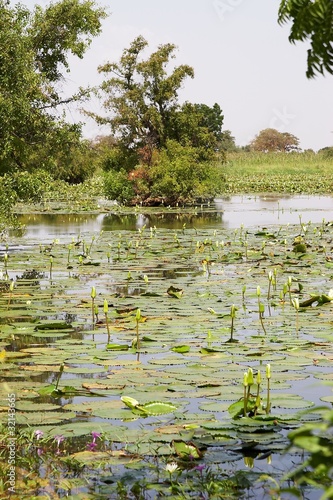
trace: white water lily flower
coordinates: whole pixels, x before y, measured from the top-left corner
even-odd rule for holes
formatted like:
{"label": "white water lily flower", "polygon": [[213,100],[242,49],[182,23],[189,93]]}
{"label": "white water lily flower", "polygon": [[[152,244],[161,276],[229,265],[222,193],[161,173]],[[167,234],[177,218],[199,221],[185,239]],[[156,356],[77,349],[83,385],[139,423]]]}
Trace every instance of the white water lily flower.
{"label": "white water lily flower", "polygon": [[333,300],[333,289],[330,289],[328,293],[328,296],[332,302]]}
{"label": "white water lily flower", "polygon": [[171,474],[175,472],[178,468],[178,467],[177,463],[173,462],[172,463],[168,463],[165,468],[167,472],[169,472]]}

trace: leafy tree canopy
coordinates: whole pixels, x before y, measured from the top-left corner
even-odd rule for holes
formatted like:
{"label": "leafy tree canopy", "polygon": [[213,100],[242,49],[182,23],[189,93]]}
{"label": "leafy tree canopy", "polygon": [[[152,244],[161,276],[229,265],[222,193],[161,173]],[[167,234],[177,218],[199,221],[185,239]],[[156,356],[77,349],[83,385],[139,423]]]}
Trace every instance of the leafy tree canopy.
{"label": "leafy tree canopy", "polygon": [[310,40],[311,46],[308,51],[306,76],[311,78],[318,74],[322,74],[326,71],[333,75],[333,4],[332,0],[282,0],[280,4],[278,18],[280,24],[290,21],[292,22],[291,30],[289,38],[290,42]]}
{"label": "leafy tree canopy", "polygon": [[[4,0],[0,0],[0,173],[8,172],[14,169],[29,169],[40,148],[45,150],[45,142],[50,144],[55,134],[57,145],[62,134],[68,144],[71,136],[76,144],[80,136],[80,131],[77,126],[71,127],[55,117],[52,113],[59,105],[81,99],[87,93],[82,89],[75,95],[64,97],[61,91],[61,83],[63,72],[69,69],[68,58],[70,54],[82,57],[92,40],[101,30],[101,20],[107,15],[91,0],[60,0],[44,8],[36,6],[32,12],[20,3],[12,7]],[[69,137],[60,130],[63,126],[69,133]]]}
{"label": "leafy tree canopy", "polygon": [[[114,142],[106,139],[96,144],[105,175],[104,184],[106,196],[124,203],[142,203],[150,205],[164,203],[168,204],[185,203],[211,198],[220,191],[224,181],[222,170],[216,163],[222,134],[223,114],[219,105],[215,104],[211,107],[204,104],[194,104],[187,102],[181,105],[178,101],[178,94],[186,79],[195,77],[193,69],[189,65],[172,66],[171,62],[175,57],[176,46],[170,43],[159,46],[156,51],[146,58],[144,52],[148,44],[144,37],[138,36],[131,44],[129,48],[124,50],[119,62],[106,64],[99,67],[99,71],[107,76],[100,88],[107,116],[99,116],[88,112],[99,124],[109,124]],[[109,143],[111,147],[105,147]]]}
{"label": "leafy tree canopy", "polygon": [[240,148],[236,145],[235,140],[235,138],[230,130],[226,130],[222,132],[222,133],[219,140],[219,146],[222,151],[229,152],[234,152],[239,151]]}
{"label": "leafy tree canopy", "polygon": [[175,140],[184,146],[189,145],[201,151],[200,160],[211,160],[220,149],[220,143],[222,136],[222,126],[224,117],[220,106],[216,103],[211,107],[204,104],[194,104],[187,102],[174,112],[174,114],[170,117],[169,138]]}
{"label": "leafy tree canopy", "polygon": [[108,123],[113,134],[128,148],[150,146],[159,148],[166,144],[167,130],[171,114],[177,107],[178,92],[187,77],[194,78],[194,71],[190,66],[184,65],[178,66],[169,75],[166,68],[175,56],[175,45],[171,44],[162,45],[145,60],[142,60],[142,53],[149,43],[140,35],[131,44],[129,48],[124,50],[119,63],[108,63],[98,68],[99,72],[111,76],[103,82],[101,89],[105,97],[104,106],[107,111],[112,113],[108,118],[93,115],[99,123]]}
{"label": "leafy tree canopy", "polygon": [[255,151],[270,152],[286,152],[299,151],[299,139],[293,135],[287,132],[280,132],[275,129],[268,128],[261,131],[250,144],[250,149]]}
{"label": "leafy tree canopy", "polygon": [[145,59],[144,52],[148,45],[147,41],[140,35],[131,44],[129,48],[124,50],[118,63],[108,63],[98,68],[99,72],[104,73],[107,77],[101,85],[101,90],[104,101],[104,107],[109,114],[105,117],[91,114],[100,124],[109,124],[113,135],[117,138],[119,146],[128,151],[136,151],[139,159],[145,163],[150,164],[152,160],[153,151],[164,148],[168,140],[176,140],[181,144],[200,148],[202,153],[202,159],[207,159],[216,149],[223,121],[223,115],[220,107],[216,104],[211,108],[203,104],[184,103],[181,107],[178,101],[178,94],[186,79],[195,77],[193,68],[187,65],[182,65],[171,68],[171,62],[175,57],[176,46],[170,43],[159,46],[157,50]]}

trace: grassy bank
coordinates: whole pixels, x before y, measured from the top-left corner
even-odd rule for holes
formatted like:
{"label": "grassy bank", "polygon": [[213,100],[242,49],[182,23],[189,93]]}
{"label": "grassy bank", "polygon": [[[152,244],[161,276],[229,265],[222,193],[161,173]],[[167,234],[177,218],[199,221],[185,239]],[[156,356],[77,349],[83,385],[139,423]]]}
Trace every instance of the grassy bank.
{"label": "grassy bank", "polygon": [[268,192],[291,193],[321,194],[333,192],[333,158],[324,158],[323,155],[311,153],[292,153],[288,154],[280,153],[234,153],[228,154],[227,162],[223,167],[225,171],[226,179],[225,193],[249,193]]}

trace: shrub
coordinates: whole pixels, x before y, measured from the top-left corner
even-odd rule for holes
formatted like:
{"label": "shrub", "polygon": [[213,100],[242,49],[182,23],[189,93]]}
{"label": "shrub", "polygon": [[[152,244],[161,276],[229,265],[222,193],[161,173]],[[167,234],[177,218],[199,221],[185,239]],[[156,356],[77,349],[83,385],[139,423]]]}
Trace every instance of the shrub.
{"label": "shrub", "polygon": [[321,149],[317,152],[323,157],[321,158],[328,159],[332,159],[333,157],[333,147],[326,147]]}
{"label": "shrub", "polygon": [[133,198],[135,194],[132,183],[129,179],[128,175],[126,171],[122,169],[123,170],[118,171],[112,170],[104,174],[104,194],[108,199],[117,201],[121,203],[130,203]]}
{"label": "shrub", "polygon": [[190,202],[208,200],[214,198],[214,196],[222,192],[225,180],[221,166],[214,162],[205,162],[199,161],[197,149],[190,146],[183,146],[174,141],[168,141],[166,148],[161,151],[155,163],[150,169],[151,187],[151,197],[163,200],[170,205],[179,202]]}
{"label": "shrub", "polygon": [[5,176],[0,178],[0,238],[2,233],[6,231],[9,227],[17,227],[17,222],[16,218],[12,213],[12,209],[17,201],[17,195],[12,186],[10,178]]}
{"label": "shrub", "polygon": [[42,170],[31,173],[24,171],[16,172],[10,177],[8,173],[4,176],[10,184],[12,189],[15,191],[18,201],[29,202],[41,202],[46,192],[50,190],[53,180],[50,174]]}

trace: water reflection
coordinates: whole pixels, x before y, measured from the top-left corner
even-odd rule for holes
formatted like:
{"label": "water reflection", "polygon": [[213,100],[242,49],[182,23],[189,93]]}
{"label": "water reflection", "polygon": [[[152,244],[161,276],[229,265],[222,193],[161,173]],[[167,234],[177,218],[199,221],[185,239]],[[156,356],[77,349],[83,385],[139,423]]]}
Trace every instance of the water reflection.
{"label": "water reflection", "polygon": [[256,226],[278,225],[289,224],[296,224],[300,222],[300,216],[303,223],[304,222],[320,223],[324,219],[328,221],[333,220],[333,196],[296,195],[286,195],[266,194],[268,195],[249,196],[245,195],[241,196],[237,196],[223,197],[215,200],[215,204],[218,209],[223,209],[223,227],[228,228],[238,228],[242,223],[245,227]]}
{"label": "water reflection", "polygon": [[216,199],[213,205],[209,207],[199,207],[188,210],[157,210],[133,214],[120,214],[114,213],[94,215],[82,214],[78,215],[68,214],[44,214],[24,215],[20,216],[20,221],[27,226],[26,238],[39,238],[43,243],[52,241],[60,236],[67,235],[70,240],[86,233],[97,233],[101,231],[120,231],[124,230],[135,231],[145,226],[149,228],[156,226],[160,228],[180,230],[184,227],[189,228],[219,229],[226,228],[239,228],[243,223],[243,227],[291,224],[298,224],[301,216],[303,222],[319,223],[324,219],[328,221],[333,220],[333,197],[329,196],[291,195],[282,196],[270,194],[269,195],[247,196],[227,196]]}

